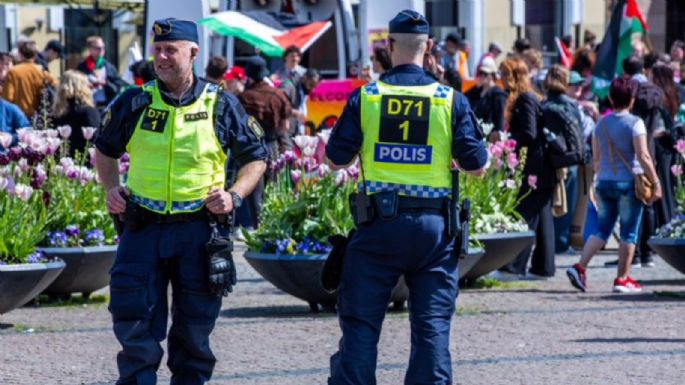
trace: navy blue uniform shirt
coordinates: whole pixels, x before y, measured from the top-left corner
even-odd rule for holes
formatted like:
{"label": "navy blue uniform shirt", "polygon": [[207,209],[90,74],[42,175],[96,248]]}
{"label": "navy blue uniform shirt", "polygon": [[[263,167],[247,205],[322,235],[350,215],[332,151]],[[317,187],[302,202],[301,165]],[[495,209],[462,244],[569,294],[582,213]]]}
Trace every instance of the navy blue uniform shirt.
{"label": "navy blue uniform shirt", "polygon": [[[481,168],[487,163],[487,153],[483,139],[483,134],[472,111],[466,98],[460,93],[454,92],[452,117],[453,135],[452,155],[464,170],[473,171]],[[344,109],[331,134],[326,150],[327,157],[336,165],[344,165],[350,163],[360,151],[363,139],[360,121],[361,113],[361,104],[360,89],[356,89],[351,95]],[[380,80],[388,85],[422,86],[435,83],[436,79],[422,68],[416,65],[401,65],[393,68],[381,76]]]}
{"label": "navy blue uniform shirt", "polygon": [[[256,133],[248,126],[247,121],[249,116],[235,96],[227,92],[222,92],[221,97],[225,105],[223,113],[216,121],[215,129],[219,142],[226,153],[230,154],[240,166],[255,160],[265,160],[269,157],[262,137],[258,137]],[[95,140],[95,145],[100,152],[111,158],[119,158],[124,152],[145,106],[134,111],[133,102],[135,97],[144,92],[141,87],[128,90],[119,96],[108,106],[103,118],[102,125]],[[162,82],[158,82],[164,102],[171,106],[186,106],[191,104],[199,98],[203,91],[207,81],[196,77],[192,91],[179,100],[172,99],[168,94]]]}

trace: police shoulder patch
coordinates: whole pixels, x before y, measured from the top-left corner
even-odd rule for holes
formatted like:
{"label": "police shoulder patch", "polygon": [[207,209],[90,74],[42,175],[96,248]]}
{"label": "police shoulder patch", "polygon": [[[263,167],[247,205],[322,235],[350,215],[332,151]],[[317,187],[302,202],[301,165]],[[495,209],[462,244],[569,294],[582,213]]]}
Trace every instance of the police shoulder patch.
{"label": "police shoulder patch", "polygon": [[252,116],[248,116],[247,124],[248,128],[250,128],[257,138],[260,139],[264,136],[264,131],[263,129],[257,120]]}

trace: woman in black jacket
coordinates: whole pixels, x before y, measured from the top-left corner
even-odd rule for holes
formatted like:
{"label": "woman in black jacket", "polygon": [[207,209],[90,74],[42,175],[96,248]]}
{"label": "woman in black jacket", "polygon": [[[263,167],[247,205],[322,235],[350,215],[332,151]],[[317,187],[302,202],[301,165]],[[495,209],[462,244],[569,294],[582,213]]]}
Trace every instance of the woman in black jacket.
{"label": "woman in black jacket", "polygon": [[[506,59],[500,66],[501,79],[505,89],[509,92],[505,114],[505,120],[508,124],[510,137],[516,141],[516,150],[519,156],[524,148],[526,155],[524,161],[523,179],[520,194],[525,196],[516,209],[536,234],[536,242],[529,273],[539,277],[552,277],[555,271],[554,229],[551,208],[553,193],[557,182],[555,169],[551,166],[546,152],[544,136],[539,122],[541,115],[541,97],[532,90],[527,65],[520,59]],[[525,250],[510,264],[500,270],[504,273],[510,273],[521,277],[526,275],[526,270],[531,251],[530,247]],[[529,176],[534,176],[537,180],[534,186],[529,184]]]}
{"label": "woman in black jacket", "polygon": [[479,68],[478,77],[478,85],[469,90],[465,95],[468,99],[472,109],[477,118],[484,123],[492,125],[492,129],[489,134],[489,139],[494,142],[500,139],[501,134],[504,130],[504,115],[507,99],[507,95],[496,83],[498,70],[493,58],[486,57]]}
{"label": "woman in black jacket", "polygon": [[95,106],[89,81],[85,75],[77,71],[69,70],[62,75],[55,99],[53,111],[53,123],[55,127],[67,125],[71,127],[71,134],[68,139],[69,141],[69,156],[74,157],[77,151],[82,154],[86,149],[87,142],[93,138],[94,132],[100,125],[100,115]]}

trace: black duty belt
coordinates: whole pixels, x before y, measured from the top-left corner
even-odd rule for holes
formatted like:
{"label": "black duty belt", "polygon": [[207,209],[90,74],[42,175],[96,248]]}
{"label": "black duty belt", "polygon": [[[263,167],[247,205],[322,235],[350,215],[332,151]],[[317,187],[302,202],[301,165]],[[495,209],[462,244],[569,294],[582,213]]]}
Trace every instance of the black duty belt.
{"label": "black duty belt", "polygon": [[187,213],[163,214],[157,213],[149,210],[143,209],[143,221],[147,223],[156,223],[160,224],[165,223],[171,223],[190,222],[200,220],[205,220],[209,219],[207,210],[203,207],[201,210],[193,212]]}
{"label": "black duty belt", "polygon": [[447,198],[418,198],[412,197],[400,196],[398,204],[398,210],[442,210],[446,208],[448,200]]}

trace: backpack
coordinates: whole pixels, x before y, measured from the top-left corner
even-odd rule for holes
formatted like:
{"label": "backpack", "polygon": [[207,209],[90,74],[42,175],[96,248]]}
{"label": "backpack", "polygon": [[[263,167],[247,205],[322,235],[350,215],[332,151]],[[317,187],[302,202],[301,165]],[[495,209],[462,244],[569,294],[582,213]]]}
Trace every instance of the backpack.
{"label": "backpack", "polygon": [[581,165],[586,163],[586,153],[587,149],[584,143],[578,108],[572,100],[564,96],[559,99],[552,100],[547,98],[542,104],[542,122],[545,129],[553,135],[547,135],[548,153],[552,164],[556,169],[563,168],[575,165]]}

